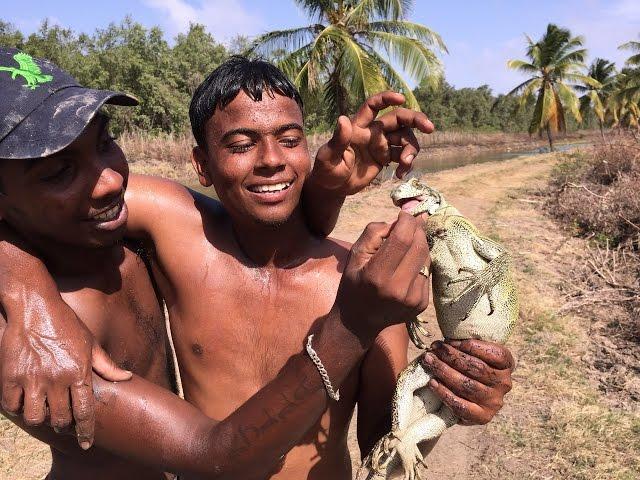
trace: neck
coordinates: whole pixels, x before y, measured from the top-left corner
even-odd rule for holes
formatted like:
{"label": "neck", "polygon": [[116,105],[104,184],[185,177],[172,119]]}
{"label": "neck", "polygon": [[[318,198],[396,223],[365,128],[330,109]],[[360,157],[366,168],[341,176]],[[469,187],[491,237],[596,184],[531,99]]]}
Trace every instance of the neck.
{"label": "neck", "polygon": [[110,270],[109,267],[119,263],[118,260],[122,253],[122,246],[118,244],[106,247],[85,247],[60,243],[48,239],[36,238],[32,237],[30,241],[53,276],[74,276],[85,275]]}
{"label": "neck", "polygon": [[304,263],[309,246],[318,240],[311,233],[307,227],[302,216],[300,207],[282,224],[276,225],[269,225],[256,222],[237,222],[232,220],[233,233],[240,248],[252,266],[282,268],[290,268]]}

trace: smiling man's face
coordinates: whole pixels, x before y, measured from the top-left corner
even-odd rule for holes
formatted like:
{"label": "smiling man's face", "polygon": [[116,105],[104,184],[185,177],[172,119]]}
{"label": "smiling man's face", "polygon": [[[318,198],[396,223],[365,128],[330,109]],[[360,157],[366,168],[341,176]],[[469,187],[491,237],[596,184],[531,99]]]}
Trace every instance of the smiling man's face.
{"label": "smiling man's face", "polygon": [[250,221],[265,225],[278,225],[287,221],[298,206],[304,182],[310,171],[310,160],[307,143],[303,130],[303,114],[295,100],[278,94],[272,95],[265,92],[261,101],[254,101],[241,90],[237,96],[229,105],[216,111],[206,124],[207,151],[197,146],[194,152],[194,165],[199,173],[200,181],[205,186],[213,185],[221,201],[231,216],[238,221]]}
{"label": "smiling man's face", "polygon": [[106,116],[99,114],[73,143],[60,152],[48,157],[29,160],[0,160],[0,180],[2,187],[0,198],[0,215],[19,232],[28,238],[84,247],[100,247],[112,245],[123,237],[128,212],[124,201],[124,194],[128,177],[128,166],[121,150],[108,133]]}

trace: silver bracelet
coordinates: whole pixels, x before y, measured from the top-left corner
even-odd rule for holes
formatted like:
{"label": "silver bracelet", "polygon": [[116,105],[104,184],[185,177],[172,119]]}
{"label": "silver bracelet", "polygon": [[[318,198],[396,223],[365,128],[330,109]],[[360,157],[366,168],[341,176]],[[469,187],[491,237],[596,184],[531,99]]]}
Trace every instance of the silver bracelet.
{"label": "silver bracelet", "polygon": [[312,334],[307,337],[306,351],[312,361],[316,367],[320,375],[323,382],[328,395],[331,399],[335,401],[339,401],[340,397],[339,391],[334,391],[333,387],[330,380],[327,372],[322,362],[317,354],[311,345],[313,334]]}

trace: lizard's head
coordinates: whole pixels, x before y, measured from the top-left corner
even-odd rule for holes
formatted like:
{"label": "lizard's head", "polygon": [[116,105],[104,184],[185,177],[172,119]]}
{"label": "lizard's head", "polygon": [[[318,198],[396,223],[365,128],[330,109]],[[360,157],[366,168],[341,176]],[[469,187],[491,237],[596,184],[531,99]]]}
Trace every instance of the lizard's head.
{"label": "lizard's head", "polygon": [[424,213],[432,214],[443,205],[443,197],[438,191],[421,182],[417,178],[413,178],[397,187],[391,192],[391,197],[395,205],[414,216]]}

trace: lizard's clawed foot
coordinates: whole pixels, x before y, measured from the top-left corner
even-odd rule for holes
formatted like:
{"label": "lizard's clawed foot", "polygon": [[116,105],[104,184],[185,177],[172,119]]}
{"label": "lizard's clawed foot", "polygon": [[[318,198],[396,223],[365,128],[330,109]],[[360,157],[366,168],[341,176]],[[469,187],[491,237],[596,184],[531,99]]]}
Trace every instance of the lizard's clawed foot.
{"label": "lizard's clawed foot", "polygon": [[372,451],[370,456],[371,460],[371,469],[379,475],[385,475],[385,472],[393,461],[397,459],[401,462],[404,473],[404,480],[415,480],[420,478],[418,468],[420,464],[426,466],[421,453],[416,443],[406,438],[401,438],[393,433],[389,433],[378,442]]}
{"label": "lizard's clawed foot", "polygon": [[415,480],[420,478],[418,468],[419,464],[426,467],[423,457],[416,443],[409,441],[406,439],[398,444],[395,449],[397,454],[400,458],[404,472],[404,480]]}
{"label": "lizard's clawed foot", "polygon": [[417,348],[421,349],[425,349],[427,345],[422,339],[422,337],[429,337],[430,335],[427,330],[422,325],[428,323],[417,318],[413,320],[407,321],[407,327],[410,338],[412,342]]}

